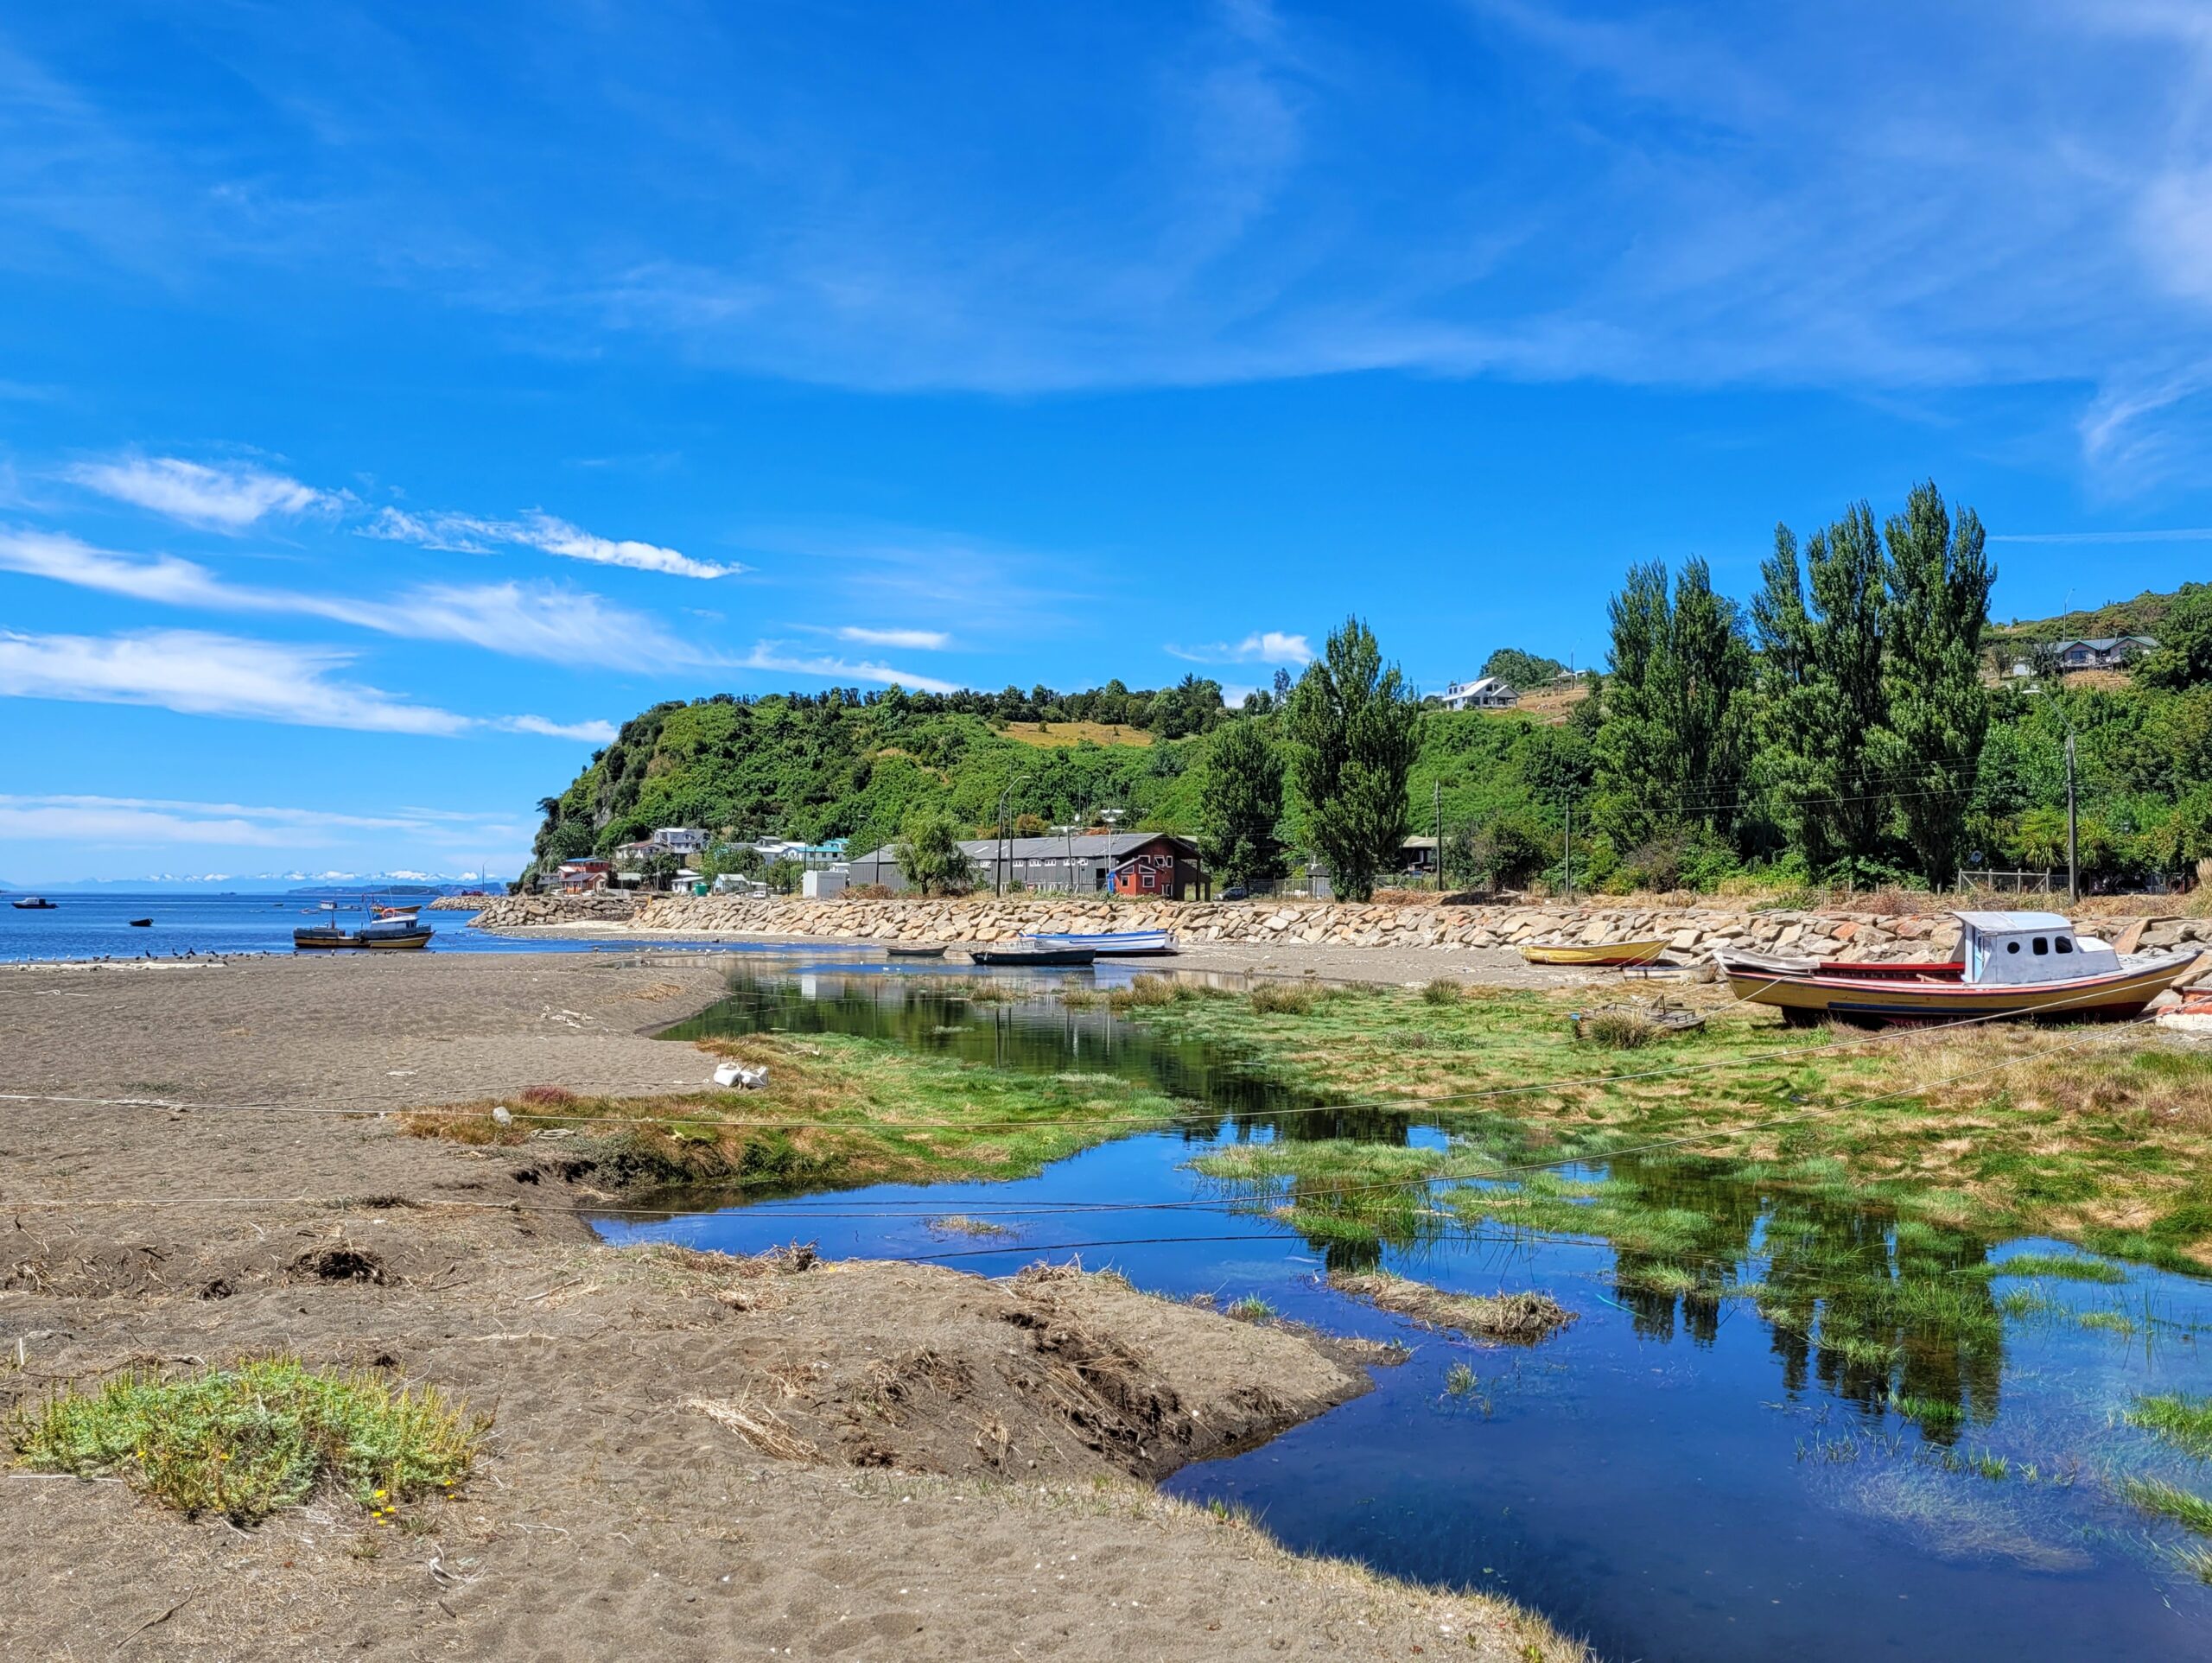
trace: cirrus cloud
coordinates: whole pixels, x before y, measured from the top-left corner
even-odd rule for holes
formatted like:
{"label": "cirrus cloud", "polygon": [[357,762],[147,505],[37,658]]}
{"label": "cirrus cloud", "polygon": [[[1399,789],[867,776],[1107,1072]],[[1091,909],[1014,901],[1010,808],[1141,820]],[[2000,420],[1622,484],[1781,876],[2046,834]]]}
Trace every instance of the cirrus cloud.
{"label": "cirrus cloud", "polygon": [[337,505],[339,498],[283,475],[243,465],[212,466],[171,457],[129,457],[105,462],[78,465],[65,470],[65,477],[99,493],[195,526],[227,531],[240,531],[271,515],[289,516]]}

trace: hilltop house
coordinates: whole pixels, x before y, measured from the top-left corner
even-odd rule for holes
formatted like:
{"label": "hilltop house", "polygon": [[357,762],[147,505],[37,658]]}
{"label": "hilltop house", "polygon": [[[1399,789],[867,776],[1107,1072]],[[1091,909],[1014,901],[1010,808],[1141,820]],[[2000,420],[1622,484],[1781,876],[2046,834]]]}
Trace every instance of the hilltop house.
{"label": "hilltop house", "polygon": [[2069,639],[2055,644],[2058,662],[2065,670],[2122,668],[2156,649],[2158,644],[2153,637],[2137,635]]}
{"label": "hilltop house", "polygon": [[1497,676],[1484,676],[1471,682],[1450,684],[1440,700],[1445,708],[1455,710],[1512,708],[1518,699],[1517,690]]}

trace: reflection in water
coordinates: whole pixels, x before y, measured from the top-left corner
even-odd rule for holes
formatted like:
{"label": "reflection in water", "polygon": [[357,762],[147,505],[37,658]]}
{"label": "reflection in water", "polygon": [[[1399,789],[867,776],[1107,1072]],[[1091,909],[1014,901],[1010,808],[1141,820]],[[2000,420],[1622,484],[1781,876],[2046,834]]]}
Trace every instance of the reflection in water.
{"label": "reflection in water", "polygon": [[[1829,1195],[1781,1190],[1726,1163],[1644,1155],[1540,1171],[1518,1127],[1496,1117],[1328,1108],[1234,1057],[1090,1009],[1068,1010],[1033,978],[972,998],[950,975],[821,975],[809,987],[743,973],[728,999],[677,1034],[847,1033],[1012,1070],[1115,1072],[1192,1102],[1185,1122],[1100,1145],[1025,1180],[862,1189],[837,1196],[730,1207],[706,1196],[666,1223],[602,1222],[603,1234],[753,1252],[802,1234],[830,1254],[942,1256],[988,1274],[1011,1272],[1052,1244],[1084,1240],[1084,1255],[1167,1296],[1258,1294],[1288,1317],[1415,1343],[1414,1362],[1378,1375],[1375,1392],[1255,1451],[1177,1474],[1173,1493],[1251,1507],[1291,1546],[1350,1556],[1408,1577],[1484,1588],[1523,1599],[1614,1656],[1857,1660],[1870,1653],[2013,1659],[2212,1654],[2212,1594],[2180,1556],[2193,1538],[2126,1505],[2117,1479],[2144,1473],[2212,1495],[2212,1469],[2126,1422],[2138,1393],[2212,1390],[2196,1340],[2212,1325],[2204,1285],[2153,1269],[2100,1266],[2048,1243],[2034,1279],[2005,1270],[2023,1244],[1997,1244]],[[1511,1355],[1410,1330],[1326,1291],[1318,1270],[1378,1265],[1461,1292],[1538,1287],[1584,1317],[1541,1349]],[[1019,1234],[1007,1245],[947,1244],[927,1221],[953,1212],[999,1220]]]}

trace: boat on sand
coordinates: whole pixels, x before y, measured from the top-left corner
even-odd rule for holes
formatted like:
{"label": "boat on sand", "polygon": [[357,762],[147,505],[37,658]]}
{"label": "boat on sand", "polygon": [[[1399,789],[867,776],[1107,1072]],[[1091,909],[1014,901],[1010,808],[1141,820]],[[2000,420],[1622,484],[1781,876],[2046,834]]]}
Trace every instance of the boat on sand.
{"label": "boat on sand", "polygon": [[420,922],[417,910],[379,908],[376,916],[356,929],[347,930],[334,922],[294,930],[295,950],[328,949],[416,949],[427,947],[435,931]]}
{"label": "boat on sand", "polygon": [[1828,962],[1724,951],[1717,958],[1738,999],[1778,1007],[1792,1025],[1809,1025],[1827,1017],[1859,1025],[1928,1024],[1980,1017],[2025,1015],[2057,1019],[2121,1019],[2137,1015],[2154,999],[2189,974],[2200,956],[2198,950],[2122,954],[2099,939],[2078,935],[2070,921],[2055,913],[2031,911],[1958,911],[1961,934],[1959,958],[1938,962]]}
{"label": "boat on sand", "polygon": [[1619,967],[1649,965],[1658,960],[1668,949],[1666,938],[1614,943],[1524,943],[1517,949],[1521,955],[1530,964],[1577,967]]}

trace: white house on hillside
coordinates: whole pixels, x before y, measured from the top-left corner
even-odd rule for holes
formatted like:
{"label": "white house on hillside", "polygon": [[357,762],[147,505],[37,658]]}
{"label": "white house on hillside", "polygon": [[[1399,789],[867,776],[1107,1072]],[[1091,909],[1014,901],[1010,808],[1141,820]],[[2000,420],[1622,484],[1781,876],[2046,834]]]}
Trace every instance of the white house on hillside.
{"label": "white house on hillside", "polygon": [[1475,708],[1508,708],[1514,706],[1518,697],[1516,689],[1497,676],[1485,676],[1471,682],[1450,684],[1440,701],[1446,708],[1455,710]]}

